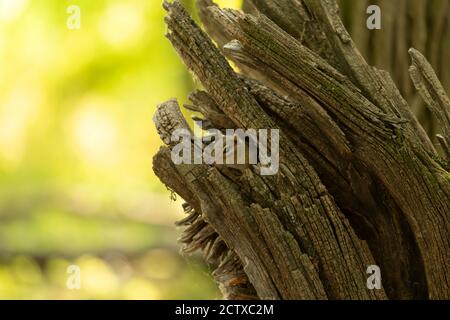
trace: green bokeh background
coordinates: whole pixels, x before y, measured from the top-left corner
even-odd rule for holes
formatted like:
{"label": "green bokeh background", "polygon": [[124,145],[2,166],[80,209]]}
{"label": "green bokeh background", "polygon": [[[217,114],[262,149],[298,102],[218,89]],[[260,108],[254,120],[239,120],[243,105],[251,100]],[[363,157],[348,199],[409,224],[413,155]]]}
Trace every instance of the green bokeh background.
{"label": "green bokeh background", "polygon": [[[171,200],[170,194],[152,172],[152,158],[161,144],[151,120],[157,104],[172,97],[179,97],[181,102],[195,86],[165,36],[164,13],[159,0],[0,0],[0,299],[190,299],[221,298],[211,277],[199,256],[183,257],[179,255],[178,232],[172,223],[182,215],[179,201]],[[81,9],[81,28],[73,31],[67,27],[67,8],[75,4]],[[81,288],[73,291],[67,287],[69,265],[80,266]],[[240,0],[216,1],[227,7],[239,7]],[[185,1],[186,5],[192,9],[192,3]]]}

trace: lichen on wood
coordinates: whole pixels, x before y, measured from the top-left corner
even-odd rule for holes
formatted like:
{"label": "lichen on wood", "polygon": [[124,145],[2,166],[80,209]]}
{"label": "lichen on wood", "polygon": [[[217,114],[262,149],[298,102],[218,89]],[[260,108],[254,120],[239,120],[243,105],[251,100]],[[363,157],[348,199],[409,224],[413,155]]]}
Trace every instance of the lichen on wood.
{"label": "lichen on wood", "polygon": [[[167,36],[187,67],[202,84],[203,89],[193,93],[186,108],[201,114],[207,127],[219,129],[280,129],[280,163],[278,175],[262,176],[257,165],[189,164],[174,165],[170,152],[174,146],[170,138],[177,128],[191,131],[175,99],[159,104],[154,120],[164,145],[154,158],[154,171],[162,182],[186,201],[184,207],[187,217],[177,225],[186,228],[180,240],[184,252],[202,251],[225,298],[240,299],[450,299],[450,177],[448,159],[437,153],[430,139],[388,73],[369,66],[341,20],[337,3],[332,0],[303,0],[245,1],[246,12],[221,8],[209,0],[197,0],[199,15],[206,30],[202,30],[178,1],[163,3],[166,10]],[[442,133],[439,138],[445,151],[449,146],[449,100],[433,69],[417,50],[411,49],[411,76],[418,91],[441,123]],[[380,265],[384,286],[377,291],[366,287],[367,271],[369,265]],[[229,60],[233,61],[239,71],[230,66]]]}

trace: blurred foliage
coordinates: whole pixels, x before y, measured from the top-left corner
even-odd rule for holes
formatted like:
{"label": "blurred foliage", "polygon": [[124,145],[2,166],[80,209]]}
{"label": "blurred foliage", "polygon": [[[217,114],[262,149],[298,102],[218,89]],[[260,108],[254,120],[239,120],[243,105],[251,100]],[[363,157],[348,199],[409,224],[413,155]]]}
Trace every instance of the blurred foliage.
{"label": "blurred foliage", "polygon": [[[172,223],[181,216],[180,203],[171,202],[169,193],[152,172],[151,159],[161,145],[151,120],[157,104],[172,97],[186,97],[195,85],[165,37],[164,13],[159,0],[96,0],[33,1],[29,0],[0,0],[0,299],[199,299],[220,297],[206,267],[194,257],[187,259],[179,256],[176,231]],[[69,290],[66,286],[68,265],[80,266],[81,290]],[[67,27],[67,7],[77,5],[81,10],[81,28],[73,31]],[[217,1],[224,6],[239,7],[239,0]],[[192,9],[194,1],[184,1]]]}

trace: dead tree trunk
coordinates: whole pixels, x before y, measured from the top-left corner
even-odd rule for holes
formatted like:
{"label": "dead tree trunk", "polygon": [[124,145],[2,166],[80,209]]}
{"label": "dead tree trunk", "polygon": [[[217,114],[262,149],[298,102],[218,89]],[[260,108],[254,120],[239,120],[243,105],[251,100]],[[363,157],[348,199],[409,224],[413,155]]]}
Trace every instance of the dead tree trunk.
{"label": "dead tree trunk", "polygon": [[[154,158],[154,169],[161,181],[187,201],[183,208],[189,216],[178,224],[186,227],[181,240],[185,252],[202,250],[225,297],[239,299],[450,299],[450,155],[440,156],[387,72],[369,66],[359,52],[343,24],[335,0],[300,0],[246,1],[245,6],[251,14],[217,7],[211,0],[197,0],[200,16],[208,35],[200,29],[178,2],[163,4],[167,12],[168,37],[186,65],[203,86],[204,90],[192,93],[187,109],[201,113],[206,127],[225,129],[280,129],[279,173],[273,176],[260,175],[261,165],[174,164],[170,154],[175,145],[171,137],[177,128],[190,130],[175,99],[159,105],[154,119],[159,133],[165,144]],[[414,85],[440,123],[442,130],[440,141],[448,153],[450,142],[450,102],[431,66],[417,50],[409,49],[412,60],[410,72]],[[366,286],[369,265],[379,265],[382,276],[382,290],[369,290]],[[237,68],[233,69],[225,57],[234,62]]]}
{"label": "dead tree trunk", "polygon": [[[358,49],[369,64],[389,72],[404,98],[409,102],[412,109],[425,129],[433,136],[440,130],[437,122],[414,87],[408,73],[408,48],[415,48],[426,56],[446,90],[450,92],[450,69],[448,65],[450,58],[450,0],[443,0],[338,0],[341,5],[344,22]],[[382,28],[378,30],[370,30],[364,27],[366,23],[368,5],[378,5],[381,9],[381,22]]]}

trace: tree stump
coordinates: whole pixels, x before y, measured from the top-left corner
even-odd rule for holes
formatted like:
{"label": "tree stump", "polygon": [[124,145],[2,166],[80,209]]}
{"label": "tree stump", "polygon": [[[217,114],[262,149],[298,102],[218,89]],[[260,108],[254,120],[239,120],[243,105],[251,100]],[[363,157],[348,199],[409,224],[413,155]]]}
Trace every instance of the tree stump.
{"label": "tree stump", "polygon": [[[421,53],[413,48],[408,51],[412,61],[409,71],[414,86],[438,121],[442,132],[438,137],[444,151],[439,153],[388,73],[370,66],[358,50],[340,17],[338,5],[335,0],[245,0],[245,12],[220,8],[210,0],[196,0],[205,32],[198,26],[179,2],[164,3],[169,39],[187,67],[204,88],[193,92],[186,108],[201,115],[203,128],[257,130],[279,130],[279,169],[276,175],[261,175],[262,163],[246,163],[238,165],[195,163],[176,164],[172,161],[173,135],[179,129],[192,132],[175,99],[158,105],[154,120],[164,144],[154,158],[154,171],[163,183],[185,200],[186,219],[177,224],[185,228],[180,240],[186,253],[200,250],[213,270],[213,275],[226,299],[450,299],[450,101],[431,66]],[[367,287],[368,267],[380,266],[383,287],[376,289]]]}

